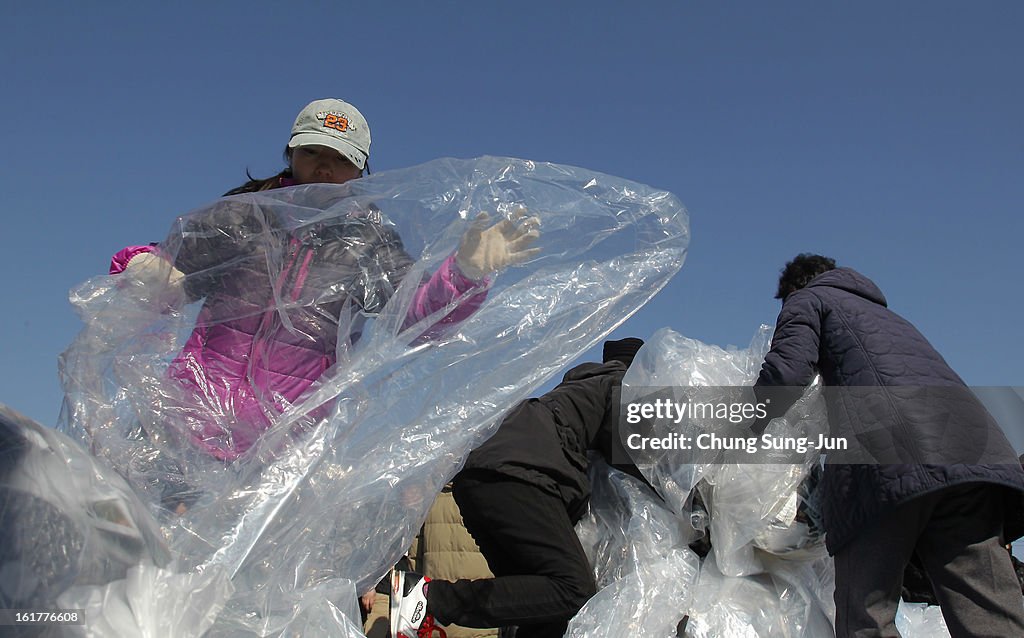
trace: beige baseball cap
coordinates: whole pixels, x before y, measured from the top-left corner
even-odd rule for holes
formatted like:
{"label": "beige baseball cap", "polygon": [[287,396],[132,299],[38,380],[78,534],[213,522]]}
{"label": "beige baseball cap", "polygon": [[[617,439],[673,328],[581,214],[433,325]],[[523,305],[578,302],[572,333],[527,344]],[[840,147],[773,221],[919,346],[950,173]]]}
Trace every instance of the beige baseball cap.
{"label": "beige baseball cap", "polygon": [[336,150],[347,158],[361,170],[365,168],[371,142],[369,126],[362,114],[352,105],[342,100],[331,98],[313,101],[300,112],[293,125],[288,147],[294,148],[306,145],[322,145]]}

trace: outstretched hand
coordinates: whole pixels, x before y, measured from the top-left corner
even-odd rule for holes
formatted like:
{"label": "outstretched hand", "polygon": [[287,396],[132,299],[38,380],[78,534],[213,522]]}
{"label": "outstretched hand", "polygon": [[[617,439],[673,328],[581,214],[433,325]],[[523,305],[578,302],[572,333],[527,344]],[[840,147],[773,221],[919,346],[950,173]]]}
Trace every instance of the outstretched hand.
{"label": "outstretched hand", "polygon": [[135,255],[128,263],[123,274],[142,288],[140,292],[148,299],[163,306],[174,308],[183,305],[185,300],[184,281],[184,274],[162,257],[153,253],[146,252]]}
{"label": "outstretched hand", "polygon": [[540,221],[537,216],[526,217],[527,209],[522,206],[513,211],[509,218],[500,221],[488,227],[490,216],[485,212],[480,213],[473,221],[462,237],[456,256],[456,264],[464,275],[475,280],[483,279],[488,274],[526,261],[538,254],[541,249],[529,247],[541,236],[538,228]]}

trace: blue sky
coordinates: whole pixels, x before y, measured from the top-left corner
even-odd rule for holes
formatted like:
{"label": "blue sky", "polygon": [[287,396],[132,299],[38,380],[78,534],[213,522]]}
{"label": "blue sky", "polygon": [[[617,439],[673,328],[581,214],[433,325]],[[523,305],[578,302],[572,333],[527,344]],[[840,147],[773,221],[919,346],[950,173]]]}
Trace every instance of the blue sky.
{"label": "blue sky", "polygon": [[796,252],[823,252],[875,279],[896,310],[915,323],[971,385],[1024,385],[1020,243],[1024,229],[1024,82],[1024,4],[1013,2],[422,2],[355,2],[81,3],[45,2],[11,4],[0,27],[0,54],[4,74],[0,130],[7,157],[0,175],[0,207],[3,217],[0,401],[48,425],[56,422],[60,399],[56,359],[80,327],[66,299],[68,288],[106,269],[111,254],[125,245],[160,240],[174,218],[244,181],[246,168],[257,176],[275,173],[295,113],[313,98],[340,97],[357,105],[372,124],[374,171],[410,166],[439,157],[509,156],[585,167],[672,191],[688,206],[692,225],[691,251],[684,269],[663,292],[613,334],[645,337],[663,326],[709,343],[747,345],[759,323],[774,323],[779,306],[773,297],[778,270]]}

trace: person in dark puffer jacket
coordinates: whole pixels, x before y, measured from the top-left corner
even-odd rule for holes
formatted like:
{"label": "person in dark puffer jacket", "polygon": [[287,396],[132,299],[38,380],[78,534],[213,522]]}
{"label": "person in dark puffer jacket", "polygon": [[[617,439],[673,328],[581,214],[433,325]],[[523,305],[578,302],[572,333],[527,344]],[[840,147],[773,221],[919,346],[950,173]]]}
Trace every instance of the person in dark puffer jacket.
{"label": "person in dark puffer jacket", "polygon": [[[615,430],[621,381],[643,341],[635,338],[604,342],[603,363],[584,363],[567,371],[561,384],[542,396],[522,402],[504,418],[496,434],[470,453],[462,471],[453,480],[453,493],[465,523],[496,578],[448,582],[396,571],[392,585],[392,637],[425,635],[435,622],[470,627],[517,627],[516,638],[562,637],[569,621],[596,592],[594,574],[573,526],[584,515],[590,495],[588,450],[597,450],[610,462],[626,457],[624,450],[612,450],[619,443]],[[618,467],[638,476],[635,466],[622,465]]]}
{"label": "person in dark puffer jacket", "polygon": [[833,259],[803,253],[787,264],[780,278],[777,298],[784,300],[770,348],[754,388],[760,402],[770,399],[770,416],[781,415],[818,372],[826,387],[832,437],[849,439],[852,456],[827,455],[823,478],[825,540],[836,567],[836,636],[898,636],[895,619],[905,569],[915,552],[926,570],[952,636],[1024,636],[1024,603],[1004,544],[1021,535],[1006,524],[1017,514],[1024,485],[1024,474],[1006,437],[955,372],[913,325],[889,309],[885,298],[874,282],[850,268],[836,268]]}

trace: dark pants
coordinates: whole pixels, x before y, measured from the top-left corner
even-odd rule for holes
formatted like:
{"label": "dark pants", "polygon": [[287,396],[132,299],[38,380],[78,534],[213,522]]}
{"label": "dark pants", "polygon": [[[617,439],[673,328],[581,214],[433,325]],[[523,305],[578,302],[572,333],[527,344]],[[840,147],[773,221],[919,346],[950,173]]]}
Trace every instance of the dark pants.
{"label": "dark pants", "polygon": [[445,581],[431,581],[427,593],[428,609],[440,623],[476,627],[518,626],[517,638],[562,637],[569,621],[597,590],[590,566],[565,507],[560,499],[529,484],[497,475],[477,475],[458,478],[454,484],[453,494],[462,514],[465,525],[474,538],[496,577],[492,579]]}
{"label": "dark pants", "polygon": [[990,636],[995,637],[1024,636],[1024,600],[1008,554],[1002,543],[1003,521],[1001,489],[992,485],[971,484],[948,488],[916,498],[900,506],[876,524],[866,529],[835,555],[836,579],[836,632],[838,638],[897,637],[895,618],[900,596],[904,569],[915,550],[929,576],[952,638]]}

